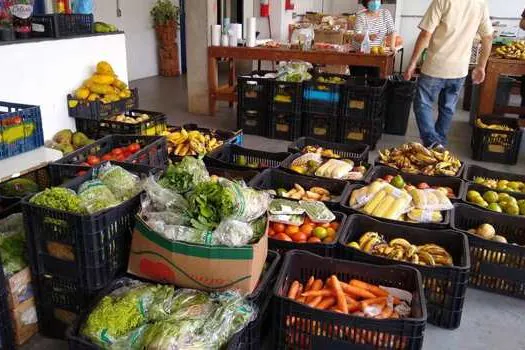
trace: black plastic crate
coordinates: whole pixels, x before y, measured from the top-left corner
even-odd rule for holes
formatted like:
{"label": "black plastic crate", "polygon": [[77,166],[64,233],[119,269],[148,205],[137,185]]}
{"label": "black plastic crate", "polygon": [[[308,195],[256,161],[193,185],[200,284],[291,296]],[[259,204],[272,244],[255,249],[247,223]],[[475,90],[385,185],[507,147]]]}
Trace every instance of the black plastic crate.
{"label": "black plastic crate", "polygon": [[491,129],[479,127],[476,122],[473,128],[471,143],[472,151],[472,158],[479,161],[503,163],[504,164],[517,164],[523,132],[518,123],[518,119],[495,116],[484,116],[477,118],[482,120],[486,124],[494,124],[505,125],[513,129],[512,131],[507,131]]}
{"label": "black plastic crate", "polygon": [[338,122],[337,118],[329,116],[318,114],[305,113],[303,116],[303,131],[302,135],[314,138],[323,140],[329,142],[336,142],[338,139]]}
{"label": "black plastic crate", "polygon": [[454,191],[455,197],[450,199],[453,201],[457,201],[461,200],[464,191],[466,187],[466,183],[460,179],[455,177],[441,177],[429,176],[413,174],[403,173],[396,169],[386,166],[374,166],[372,170],[368,174],[365,180],[365,182],[369,184],[380,178],[382,179],[386,176],[390,175],[392,176],[401,175],[405,182],[406,183],[416,186],[420,183],[425,182],[430,186],[445,187],[449,187]]}
{"label": "black plastic crate", "polygon": [[40,107],[31,105],[20,104],[0,101],[0,139],[3,139],[0,143],[0,160],[4,159],[36,149],[44,145],[44,141],[42,125],[42,121]]}
{"label": "black plastic crate", "polygon": [[373,121],[357,121],[350,118],[341,117],[339,120],[339,137],[338,141],[345,144],[359,142],[369,145],[371,150],[375,149],[377,144],[381,138],[383,133],[383,121],[379,120]]}
{"label": "black plastic crate", "polygon": [[[445,178],[451,177],[458,178],[462,178],[463,173],[465,169],[467,163],[463,161],[461,161],[461,166],[457,173],[453,176],[439,175],[425,175],[430,177]],[[379,157],[375,159],[374,165],[377,166],[383,166],[392,168],[399,171],[402,175],[407,173],[397,168],[391,166],[380,161]]]}
{"label": "black plastic crate", "polygon": [[345,144],[326,141],[311,137],[301,137],[293,142],[288,148],[288,152],[293,154],[303,152],[303,149],[307,146],[314,146],[332,150],[343,159],[351,159],[356,162],[363,163],[369,163],[369,146],[365,144],[357,142]]}
{"label": "black plastic crate", "polygon": [[115,148],[120,147],[126,147],[133,143],[140,143],[141,149],[124,160],[124,162],[161,168],[165,167],[167,162],[167,149],[166,138],[159,136],[143,136],[121,135],[113,135],[102,138],[94,143],[77,150],[49,165],[51,176],[53,183],[63,179],[75,177],[77,173],[90,169],[85,166],[80,165],[86,162],[88,157],[94,155],[101,157]]}
{"label": "black plastic crate", "polygon": [[300,114],[277,112],[272,112],[270,115],[269,126],[269,137],[273,139],[278,139],[283,140],[292,141],[301,136],[303,116],[299,113]]}
{"label": "black plastic crate", "polygon": [[129,110],[138,108],[139,100],[138,89],[131,89],[131,97],[122,99],[118,101],[109,103],[103,103],[97,100],[92,102],[88,101],[82,101],[75,98],[71,95],[67,96],[69,116],[74,118],[100,121],[111,117],[115,115],[122,114]]}
{"label": "black plastic crate", "polygon": [[[8,293],[6,283],[6,279],[4,273],[3,268],[0,263],[0,350],[8,350],[15,349],[15,343],[10,310],[9,311]],[[0,212],[0,220],[1,220],[15,213],[20,212],[20,206],[13,206],[8,210]]]}
{"label": "black plastic crate", "polygon": [[[248,149],[237,145],[227,144],[211,152],[205,156],[206,164],[212,166],[226,166],[236,170],[247,170],[251,169],[260,171],[269,168],[277,168],[290,154],[286,152],[274,153],[257,150]],[[239,162],[245,163],[245,165],[239,165]]]}
{"label": "black plastic crate", "polygon": [[32,21],[32,37],[45,38],[59,38],[93,33],[93,28],[94,18],[92,14],[50,14],[48,15],[33,15],[31,19]]}
{"label": "black plastic crate", "polygon": [[273,286],[278,274],[281,260],[280,254],[276,251],[268,250],[265,267],[262,273],[258,283],[256,287],[253,292],[246,296],[246,299],[253,302],[255,304],[260,308],[263,308],[267,300],[271,297],[272,293]]}
{"label": "black plastic crate", "polygon": [[237,77],[238,107],[240,110],[253,109],[261,111],[268,111],[271,104],[272,84],[275,78],[262,78],[267,74],[273,73],[276,74],[276,72],[270,71],[254,71],[248,75],[240,76]]}
{"label": "black plastic crate", "polygon": [[342,116],[351,120],[366,121],[371,121],[384,120],[384,110],[386,94],[387,80],[375,78],[357,77],[349,77],[343,90],[344,97],[343,102]]}
{"label": "black plastic crate", "polygon": [[[497,213],[488,212],[465,204],[456,204],[452,217],[452,227],[467,234],[469,242],[471,263],[470,280],[470,286],[491,292],[518,298],[525,299],[525,220],[521,218],[505,216]],[[507,244],[490,241],[469,233],[468,230],[477,228],[486,223],[493,225],[497,233],[506,237],[508,241],[516,244]]]}
{"label": "black plastic crate", "polygon": [[225,349],[226,350],[259,350],[263,348],[265,337],[269,331],[268,323],[270,318],[269,312],[270,310],[271,298],[267,298],[264,305],[259,310],[256,319],[248,324],[245,329],[235,335],[229,342]]}
{"label": "black plastic crate", "polygon": [[268,248],[278,252],[282,255],[289,251],[296,250],[306,251],[325,257],[336,257],[337,251],[337,242],[340,236],[344,232],[347,221],[347,215],[340,212],[334,211],[336,217],[335,221],[339,222],[340,224],[333,242],[331,243],[302,243],[283,241],[269,237],[268,242]]}
{"label": "black plastic crate", "polygon": [[416,87],[416,80],[415,78],[409,81],[404,80],[402,76],[393,76],[388,80],[387,91],[387,103],[385,115],[385,133],[396,135],[406,135],[410,113],[415,95]]}
{"label": "black plastic crate", "polygon": [[161,135],[167,128],[167,120],[165,114],[158,112],[136,109],[135,109],[122,113],[127,117],[137,117],[143,114],[147,114],[149,118],[148,120],[134,124],[109,120],[97,121],[85,119],[75,119],[77,130],[78,131],[82,132],[92,139],[98,139],[110,135],[130,135],[153,136]]}
{"label": "black plastic crate", "polygon": [[249,183],[249,186],[261,190],[275,190],[282,188],[288,190],[292,189],[295,184],[302,186],[306,191],[313,187],[321,187],[329,191],[332,197],[331,201],[324,203],[329,207],[336,210],[349,185],[348,182],[344,181],[320,178],[314,178],[297,174],[291,174],[285,171],[278,169],[268,169],[259,174]]}
{"label": "black plastic crate", "polygon": [[63,340],[67,340],[67,330],[72,326],[73,326],[76,320],[80,315],[80,313],[67,309],[52,305],[47,304],[43,300],[41,304],[37,302],[37,315],[38,319],[39,333],[45,337]]}
{"label": "black plastic crate", "polygon": [[271,96],[271,111],[275,113],[275,112],[295,114],[300,114],[302,109],[303,89],[303,84],[296,82],[286,82],[274,80],[272,81]]}
{"label": "black plastic crate", "polygon": [[248,109],[244,109],[238,108],[237,113],[237,128],[242,129],[245,134],[249,134],[263,136],[268,136],[269,118],[269,112],[265,110]]}
{"label": "black plastic crate", "polygon": [[[354,215],[349,218],[344,232],[339,238],[339,257],[354,261],[360,261],[377,265],[386,265],[399,264],[411,266],[419,270],[422,276],[428,315],[428,322],[442,328],[453,329],[460,327],[462,311],[467,288],[470,265],[470,257],[467,237],[462,233],[451,230],[442,230],[437,233],[430,230],[382,222],[364,215]],[[396,238],[403,238],[415,245],[421,245],[433,243],[445,248],[451,254],[455,266],[423,266],[372,255],[347,246],[349,242],[358,241],[361,236],[368,232],[376,232],[383,236],[387,242]]]}
{"label": "black plastic crate", "polygon": [[[307,252],[295,250],[285,256],[283,265],[274,289],[272,330],[273,334],[273,349],[341,349],[345,348],[366,349],[422,349],[427,314],[421,275],[416,269],[406,266],[380,266],[321,257]],[[286,293],[294,280],[307,281],[310,276],[324,280],[334,274],[343,282],[355,278],[370,283],[407,290],[413,294],[410,318],[391,320],[376,320],[315,309],[288,299]]]}
{"label": "black plastic crate", "polygon": [[[484,186],[473,183],[467,183],[464,190],[461,198],[463,202],[473,206],[481,209],[486,212],[493,212],[488,209],[477,205],[474,203],[468,201],[467,198],[468,192],[472,190],[477,191],[483,196],[485,192],[489,191],[493,191],[497,193],[508,193],[512,197],[514,197],[517,201],[521,200],[525,200],[525,193],[512,192],[495,190],[490,189]],[[516,217],[521,218],[525,220],[525,216],[521,215],[522,216],[516,216],[504,213],[498,213],[501,215],[508,217]]]}
{"label": "black plastic crate", "polygon": [[[450,228],[451,211],[442,211],[443,221],[440,223],[419,223],[404,221],[400,221],[382,218],[377,218],[378,220],[395,224],[401,224],[409,226],[412,226],[429,229],[446,229]],[[365,186],[366,185],[360,184],[354,184],[350,186],[347,192],[346,198],[342,198],[341,206],[342,210],[349,215],[354,214],[361,214],[366,215],[358,210],[351,208],[349,204],[352,192],[356,190]]]}
{"label": "black plastic crate", "polygon": [[525,182],[525,175],[509,173],[504,171],[498,171],[485,168],[477,165],[471,164],[467,164],[464,171],[463,175],[463,179],[467,181],[473,182],[476,177],[480,177],[499,180],[518,181]]}
{"label": "black plastic crate", "polygon": [[[53,183],[52,180],[49,166],[43,166],[20,176],[14,177],[4,182],[0,183],[0,205],[4,203],[12,204],[22,199],[27,194],[17,195],[5,195],[2,190],[2,187],[9,183],[18,179],[26,179],[32,181],[36,184],[38,188],[37,192],[41,191],[53,185],[58,185],[63,182],[57,183]],[[14,184],[13,186],[20,188]]]}
{"label": "black plastic crate", "polygon": [[231,169],[225,166],[224,167],[214,166],[209,166],[211,167],[206,167],[210,175],[214,175],[232,180],[241,181],[241,180],[247,183],[257,176],[259,172],[255,170],[239,170]]}
{"label": "black plastic crate", "polygon": [[[344,85],[349,76],[337,74],[321,73],[315,76],[311,80],[303,82],[304,86],[302,107],[302,111],[308,113],[315,113],[323,115],[335,117],[339,115],[344,98],[343,93]],[[329,79],[336,77],[342,79],[342,83],[340,84],[322,82],[318,79]]]}
{"label": "black plastic crate", "polygon": [[[134,197],[117,206],[92,215],[79,215],[40,206],[30,203],[31,196],[25,197],[22,201],[22,207],[33,275],[42,275],[46,274],[74,281],[86,293],[90,293],[106,286],[113,278],[126,269],[131,240],[131,234],[135,221],[135,215],[140,207],[140,193]],[[127,170],[142,177],[153,174],[158,170],[146,166],[122,163],[115,163]],[[92,178],[93,169],[62,186],[76,191],[81,184]]]}

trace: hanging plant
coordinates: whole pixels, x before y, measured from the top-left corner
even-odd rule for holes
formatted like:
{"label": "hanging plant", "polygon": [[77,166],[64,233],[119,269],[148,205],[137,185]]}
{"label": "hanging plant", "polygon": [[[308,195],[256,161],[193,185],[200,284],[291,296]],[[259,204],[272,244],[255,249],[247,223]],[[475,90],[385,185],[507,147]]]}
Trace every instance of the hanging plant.
{"label": "hanging plant", "polygon": [[153,22],[155,26],[164,25],[168,24],[170,22],[175,22],[178,27],[179,23],[180,8],[173,4],[172,0],[157,0],[150,12]]}

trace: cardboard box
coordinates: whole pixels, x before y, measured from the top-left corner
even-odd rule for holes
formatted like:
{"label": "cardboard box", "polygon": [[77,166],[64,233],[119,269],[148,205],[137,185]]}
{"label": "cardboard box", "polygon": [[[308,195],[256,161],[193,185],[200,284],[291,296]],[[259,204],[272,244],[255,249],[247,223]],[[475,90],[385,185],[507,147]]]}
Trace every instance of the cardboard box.
{"label": "cardboard box", "polygon": [[11,317],[12,319],[15,343],[19,346],[27,342],[32,336],[38,332],[38,327],[37,312],[34,298],[25,301],[19,305],[11,311]]}
{"label": "cardboard box", "polygon": [[319,30],[315,30],[314,42],[319,43],[327,43],[331,44],[342,45],[343,43],[343,39],[345,31],[339,30],[341,31],[331,31]]}
{"label": "cardboard box", "polygon": [[27,267],[22,270],[8,278],[7,279],[8,300],[9,308],[11,309],[15,308],[22,303],[27,300],[34,297],[33,287],[31,282],[32,280],[31,271],[29,267]]}
{"label": "cardboard box", "polygon": [[170,283],[182,287],[210,291],[220,291],[230,289],[237,289],[243,294],[249,294],[255,289],[267,258],[268,239],[266,233],[256,244],[240,247],[208,246],[204,245],[170,241],[149,228],[141,218],[137,216],[137,221],[133,234],[128,268],[128,272],[137,276],[153,281]]}

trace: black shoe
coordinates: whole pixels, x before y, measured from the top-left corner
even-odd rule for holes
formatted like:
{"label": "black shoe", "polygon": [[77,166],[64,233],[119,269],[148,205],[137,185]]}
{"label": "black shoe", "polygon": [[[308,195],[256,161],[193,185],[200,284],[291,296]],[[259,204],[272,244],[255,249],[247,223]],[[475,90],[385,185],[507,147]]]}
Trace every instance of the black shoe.
{"label": "black shoe", "polygon": [[435,150],[441,153],[445,152],[446,148],[441,144],[437,142],[435,142],[427,148],[434,150]]}

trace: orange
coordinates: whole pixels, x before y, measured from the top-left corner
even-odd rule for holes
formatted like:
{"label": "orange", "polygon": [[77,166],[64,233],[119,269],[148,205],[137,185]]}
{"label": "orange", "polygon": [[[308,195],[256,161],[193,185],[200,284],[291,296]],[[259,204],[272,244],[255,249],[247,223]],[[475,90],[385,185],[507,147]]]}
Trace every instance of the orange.
{"label": "orange", "polygon": [[316,227],[313,232],[314,235],[318,238],[322,240],[326,238],[328,236],[327,231],[327,229],[323,227]]}
{"label": "orange", "polygon": [[304,225],[300,226],[300,232],[302,232],[306,234],[307,236],[311,236],[314,229],[314,226],[310,224],[302,224]]}
{"label": "orange", "polygon": [[332,237],[327,237],[323,239],[323,243],[332,243],[334,242],[334,238]]}
{"label": "orange", "polygon": [[336,234],[336,230],[335,230],[331,227],[327,228],[326,230],[328,237],[335,237]]}
{"label": "orange", "polygon": [[300,231],[299,226],[294,226],[290,225],[286,227],[285,233],[291,236],[299,232]]}
{"label": "orange", "polygon": [[268,236],[270,237],[276,234],[275,233],[275,232],[272,227],[269,227],[268,230]]}
{"label": "orange", "polygon": [[340,225],[340,223],[335,221],[331,223],[330,222],[330,227],[334,229],[336,231],[337,231]]}
{"label": "orange", "polygon": [[297,232],[297,233],[291,236],[291,237],[294,242],[298,242],[298,243],[302,242],[306,242],[307,241],[307,237],[304,233],[300,232]]}
{"label": "orange", "polygon": [[313,236],[308,239],[308,243],[322,243],[322,241],[318,238]]}
{"label": "orange", "polygon": [[284,233],[279,233],[272,237],[273,238],[277,240],[286,241],[292,242],[292,240],[289,236]]}
{"label": "orange", "polygon": [[278,223],[273,223],[273,229],[275,233],[284,233],[286,229],[286,226],[284,224]]}

